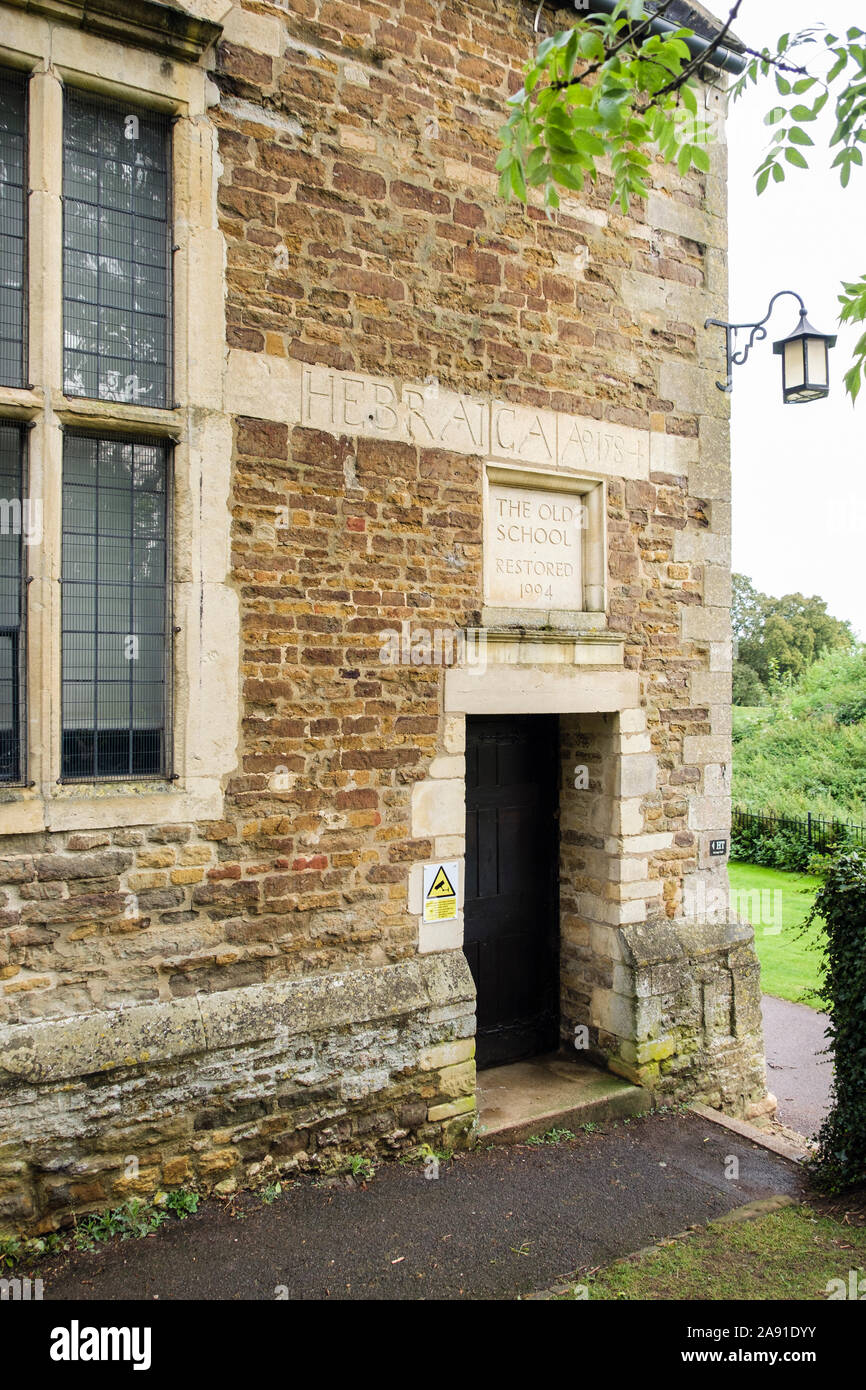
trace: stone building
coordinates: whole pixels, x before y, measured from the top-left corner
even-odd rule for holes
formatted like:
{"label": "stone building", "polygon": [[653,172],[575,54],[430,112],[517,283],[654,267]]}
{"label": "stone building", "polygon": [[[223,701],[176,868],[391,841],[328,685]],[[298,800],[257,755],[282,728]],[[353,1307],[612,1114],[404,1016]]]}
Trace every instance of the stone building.
{"label": "stone building", "polygon": [[[480,1065],[572,1046],[661,1098],[695,1096],[742,1116],[767,1110],[753,933],[724,911],[730,780],[730,505],[727,398],[715,388],[720,344],[702,325],[726,310],[724,75],[707,68],[702,97],[719,130],[709,175],[654,165],[651,196],[622,217],[605,180],[552,215],[499,200],[494,169],[504,105],[535,39],[536,0],[190,0],[183,8],[139,0],[0,0],[0,460],[3,472],[0,799],[0,1226],[48,1229],[75,1212],[186,1183],[228,1191],[261,1173],[469,1138]],[[542,6],[537,23],[551,33],[574,13]],[[708,35],[716,25],[698,6],[681,6]]]}

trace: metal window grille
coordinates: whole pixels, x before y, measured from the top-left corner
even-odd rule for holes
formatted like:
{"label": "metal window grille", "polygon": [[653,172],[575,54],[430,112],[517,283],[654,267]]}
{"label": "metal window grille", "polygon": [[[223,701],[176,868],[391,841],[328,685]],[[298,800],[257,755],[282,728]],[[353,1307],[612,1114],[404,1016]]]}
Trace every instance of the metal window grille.
{"label": "metal window grille", "polygon": [[27,338],[26,308],[27,302],[27,223],[26,200],[27,130],[27,79],[21,74],[0,69],[0,384],[15,387],[26,386]]}
{"label": "metal window grille", "polygon": [[67,89],[65,94],[63,204],[64,391],[69,395],[163,407],[170,406],[172,390],[171,333],[171,120],[168,116]]}
{"label": "metal window grille", "polygon": [[26,586],[24,580],[25,538],[30,519],[25,490],[26,458],[26,428],[3,421],[0,425],[0,782],[8,784],[23,782],[25,762],[25,658],[25,606]]}
{"label": "metal window grille", "polygon": [[171,651],[169,519],[170,447],[164,440],[67,433],[64,442],[62,534],[62,781],[170,776],[169,732]]}

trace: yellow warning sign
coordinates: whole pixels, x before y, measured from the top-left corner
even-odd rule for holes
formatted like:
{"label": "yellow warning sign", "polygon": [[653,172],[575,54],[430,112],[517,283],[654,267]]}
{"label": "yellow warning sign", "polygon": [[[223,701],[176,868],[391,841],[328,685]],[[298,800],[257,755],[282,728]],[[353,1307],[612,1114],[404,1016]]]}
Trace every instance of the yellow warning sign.
{"label": "yellow warning sign", "polygon": [[427,900],[425,904],[424,921],[446,920],[456,918],[456,897],[451,897],[446,899],[434,900]]}
{"label": "yellow warning sign", "polygon": [[457,918],[457,886],[459,882],[459,862],[455,860],[425,865],[423,871],[423,921],[428,922],[444,921]]}
{"label": "yellow warning sign", "polygon": [[433,882],[426,895],[428,899],[433,899],[456,896],[456,891],[446,874],[444,866],[440,864]]}

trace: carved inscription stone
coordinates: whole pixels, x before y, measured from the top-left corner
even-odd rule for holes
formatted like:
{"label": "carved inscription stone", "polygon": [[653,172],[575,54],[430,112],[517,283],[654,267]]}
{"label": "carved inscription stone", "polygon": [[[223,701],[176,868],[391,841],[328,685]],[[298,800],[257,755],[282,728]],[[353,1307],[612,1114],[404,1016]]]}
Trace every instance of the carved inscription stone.
{"label": "carved inscription stone", "polygon": [[490,482],[485,541],[486,603],[496,607],[542,610],[581,610],[581,550],[585,511],[581,498],[573,493],[549,489],[507,485]]}
{"label": "carved inscription stone", "polygon": [[[387,439],[549,469],[637,479],[649,479],[651,454],[649,431],[486,398],[479,398],[440,388],[436,381],[416,386],[389,379],[293,363],[275,369],[286,376],[284,385],[262,367],[261,354],[231,352],[229,394],[232,409],[262,416],[263,397],[281,406],[278,418],[334,433]],[[664,459],[657,457],[651,466],[661,467]]]}

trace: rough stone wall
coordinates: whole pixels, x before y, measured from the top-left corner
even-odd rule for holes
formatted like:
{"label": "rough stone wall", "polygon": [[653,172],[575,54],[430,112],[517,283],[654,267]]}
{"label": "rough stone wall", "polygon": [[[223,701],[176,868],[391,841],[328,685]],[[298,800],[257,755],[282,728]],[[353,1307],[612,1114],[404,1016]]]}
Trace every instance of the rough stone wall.
{"label": "rough stone wall", "polygon": [[[701,325],[725,308],[725,154],[716,146],[710,176],[655,166],[652,196],[625,218],[610,208],[607,179],[552,217],[498,200],[494,169],[503,105],[531,43],[535,7],[520,0],[400,0],[394,4],[293,0],[233,7],[213,67],[220,160],[219,210],[226,251],[228,347],[260,360],[278,383],[286,366],[315,363],[647,430],[665,459],[645,480],[608,479],[608,629],[625,635],[625,668],[639,676],[642,708],[634,726],[592,718],[568,729],[575,755],[589,747],[604,795],[585,826],[571,802],[563,891],[566,1023],[592,1016],[596,1044],[652,1084],[668,1060],[627,1054],[635,1018],[617,1027],[615,969],[623,990],[649,988],[671,1019],[693,1006],[689,948],[680,936],[680,976],[662,985],[658,967],[611,944],[620,927],[681,920],[686,889],[696,877],[724,878],[706,843],[727,827],[730,765],[729,492],[727,401],[713,387],[719,344]],[[3,846],[0,934],[0,1021],[11,1028],[95,1015],[111,1024],[120,1008],[182,1006],[225,993],[243,1012],[244,991],[412,964],[419,932],[408,902],[410,870],[444,847],[412,832],[412,788],[457,748],[443,716],[441,669],[381,664],[381,632],[404,624],[449,632],[481,621],[481,458],[470,453],[286,424],[277,390],[233,421],[233,576],[242,609],[243,706],[237,771],[227,784],[223,818],[216,822],[10,838]],[[152,1073],[147,1058],[105,1080],[84,1079],[86,1121],[58,1158],[50,1138],[65,1103],[29,1063],[0,1077],[38,1119],[34,1145],[22,1159],[20,1128],[3,1155],[5,1189],[29,1194],[16,1217],[66,1210],[47,1193],[48,1171],[109,1171],[91,1195],[66,1187],[67,1205],[113,1198],[126,1138],[100,1137],[106,1085],[123,1113],[148,1094],[149,1142],[162,1183],[209,1175],[194,1156],[177,1100],[198,1054],[190,1048]],[[352,1133],[413,1134],[471,1113],[472,1080],[466,1069],[439,1089],[407,1054],[399,1064],[371,1062],[362,1098],[322,1097],[322,1115]],[[206,1064],[214,1085],[213,1122],[238,1157],[257,1163],[279,1103],[267,1083],[250,1091],[227,1050]],[[472,1011],[461,1007],[415,1039],[417,1056],[436,1042],[471,1050]],[[764,1094],[754,1066],[733,1050],[749,1078],[703,1089],[723,1097]],[[293,1069],[296,1042],[239,1060],[238,1066]],[[718,969],[728,970],[733,952],[749,972],[749,947],[742,937],[717,947]],[[624,835],[646,838],[630,847],[642,877],[616,879]],[[249,1144],[230,1116],[247,1103],[259,1106]],[[684,1093],[717,1045],[710,1040],[686,1071]],[[367,1040],[376,1032],[373,1017],[350,1023]]]}
{"label": "rough stone wall", "polygon": [[[274,5],[243,12],[220,51],[220,152],[226,166],[219,199],[228,247],[228,333],[230,346],[418,382],[432,374],[444,385],[694,438],[700,413],[691,400],[675,399],[659,376],[660,361],[693,363],[700,320],[689,310],[722,267],[725,230],[720,163],[709,180],[658,169],[657,185],[669,216],[653,221],[639,202],[628,219],[610,210],[610,181],[605,177],[579,201],[568,198],[556,219],[497,199],[494,168],[505,101],[520,85],[520,68],[533,42],[534,8],[519,1],[398,0],[396,4],[288,0],[285,20]],[[683,290],[652,315],[637,312],[634,300],[642,277]],[[546,22],[566,26],[574,12],[565,9]],[[714,185],[706,212],[705,182]]]}

